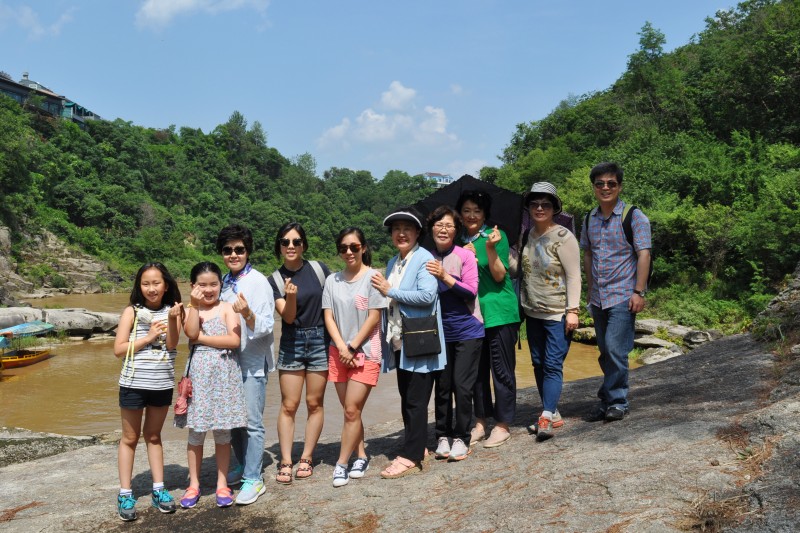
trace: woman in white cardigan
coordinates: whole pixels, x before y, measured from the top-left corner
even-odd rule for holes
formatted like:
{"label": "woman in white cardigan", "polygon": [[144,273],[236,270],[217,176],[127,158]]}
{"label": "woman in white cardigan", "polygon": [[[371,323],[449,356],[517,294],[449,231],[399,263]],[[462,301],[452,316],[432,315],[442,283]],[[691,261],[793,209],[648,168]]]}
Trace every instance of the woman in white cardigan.
{"label": "woman in white cardigan", "polygon": [[[391,300],[385,322],[385,338],[394,357],[390,356],[383,359],[387,368],[398,367],[397,379],[404,425],[404,439],[400,455],[386,468],[381,472],[381,477],[391,479],[420,472],[426,449],[428,414],[428,407],[435,379],[446,364],[446,351],[439,307],[437,280],[426,269],[427,261],[434,259],[430,252],[420,247],[418,242],[423,232],[422,216],[413,208],[400,208],[384,218],[384,225],[389,227],[393,243],[399,253],[387,262],[386,276],[379,273],[372,275],[372,285]],[[438,352],[430,355],[411,357],[406,355],[402,330],[402,316],[411,318],[430,316],[436,314],[439,345]]]}

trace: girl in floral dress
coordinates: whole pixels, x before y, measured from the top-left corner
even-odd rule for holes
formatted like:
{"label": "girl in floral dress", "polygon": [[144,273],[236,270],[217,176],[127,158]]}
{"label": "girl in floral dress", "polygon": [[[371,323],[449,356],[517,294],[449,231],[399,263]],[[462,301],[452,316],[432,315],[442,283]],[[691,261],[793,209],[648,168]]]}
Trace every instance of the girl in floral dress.
{"label": "girl in floral dress", "polygon": [[195,507],[200,495],[200,473],[203,454],[203,444],[207,430],[213,430],[217,468],[217,480],[216,501],[218,507],[227,507],[233,503],[232,493],[226,480],[231,454],[231,429],[246,426],[247,420],[242,380],[236,351],[240,345],[240,320],[230,304],[219,300],[222,282],[221,271],[215,263],[203,262],[195,265],[191,272],[192,291],[185,322],[185,333],[189,337],[192,352],[189,364],[189,375],[192,381],[192,394],[185,417],[176,417],[176,426],[189,428],[187,451],[189,467],[190,483],[179,505],[184,508]]}

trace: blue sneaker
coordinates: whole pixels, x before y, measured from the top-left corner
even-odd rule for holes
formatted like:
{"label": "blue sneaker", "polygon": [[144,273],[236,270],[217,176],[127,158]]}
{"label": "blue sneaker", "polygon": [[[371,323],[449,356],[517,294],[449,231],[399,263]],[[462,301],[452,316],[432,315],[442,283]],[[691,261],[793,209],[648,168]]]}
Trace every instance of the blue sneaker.
{"label": "blue sneaker", "polygon": [[252,480],[250,479],[244,479],[240,491],[235,500],[236,505],[246,505],[254,503],[258,498],[258,497],[266,492],[266,487],[261,479]]}
{"label": "blue sneaker", "polygon": [[369,457],[358,457],[353,463],[353,464],[349,471],[349,477],[356,479],[363,478],[365,474],[369,467]]}
{"label": "blue sneaker", "polygon": [[217,489],[216,494],[216,503],[218,507],[227,507],[231,506],[234,502],[233,495],[231,489],[227,487],[223,488]]}
{"label": "blue sneaker", "polygon": [[132,495],[126,495],[118,494],[118,515],[121,520],[126,521],[132,521],[137,519],[137,514],[135,508],[136,501]]}
{"label": "blue sneaker", "polygon": [[167,489],[163,488],[158,490],[154,490],[152,493],[152,506],[154,507],[163,513],[172,513],[176,511],[176,506],[173,498]]}
{"label": "blue sneaker", "polygon": [[242,481],[243,474],[243,470],[244,470],[242,465],[237,465],[235,468],[231,469],[227,475],[227,483],[230,485],[236,485]]}
{"label": "blue sneaker", "polygon": [[337,463],[334,470],[333,479],[333,487],[340,487],[345,485],[349,482],[349,478],[348,474],[347,465],[342,465]]}

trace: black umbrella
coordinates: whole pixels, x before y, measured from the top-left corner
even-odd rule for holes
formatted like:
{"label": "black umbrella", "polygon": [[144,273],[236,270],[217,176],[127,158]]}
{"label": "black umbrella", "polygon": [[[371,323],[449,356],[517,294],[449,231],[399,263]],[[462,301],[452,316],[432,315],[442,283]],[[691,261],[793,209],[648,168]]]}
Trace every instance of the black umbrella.
{"label": "black umbrella", "polygon": [[520,234],[523,206],[523,199],[522,195],[480,180],[468,175],[464,175],[451,184],[444,187],[413,205],[426,217],[432,211],[443,204],[454,208],[463,191],[483,191],[492,197],[491,219],[486,222],[491,227],[496,225],[505,232],[511,245],[515,244]]}

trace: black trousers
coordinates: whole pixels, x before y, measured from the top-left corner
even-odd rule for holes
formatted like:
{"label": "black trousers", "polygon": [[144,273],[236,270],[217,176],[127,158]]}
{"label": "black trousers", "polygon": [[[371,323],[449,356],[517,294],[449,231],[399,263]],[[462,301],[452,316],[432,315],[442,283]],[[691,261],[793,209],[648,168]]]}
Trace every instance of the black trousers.
{"label": "black trousers", "polygon": [[[474,389],[474,402],[475,417],[483,419],[493,417],[497,423],[511,424],[515,418],[516,400],[515,352],[515,344],[520,323],[513,323],[486,329],[478,371],[478,375]],[[494,385],[495,401],[493,406],[490,385]]]}
{"label": "black trousers", "polygon": [[434,380],[441,371],[430,372],[426,373],[406,371],[398,368],[397,381],[401,399],[401,409],[404,426],[404,438],[400,455],[405,458],[415,462],[423,461],[427,440],[428,406],[433,388]]}
{"label": "black trousers", "polygon": [[[446,343],[447,353],[447,365],[435,381],[435,398],[436,438],[446,437],[462,439],[469,447],[472,412],[473,389],[476,382],[483,338]],[[455,398],[455,410],[453,406],[453,398]],[[455,417],[455,425],[452,424]]]}

